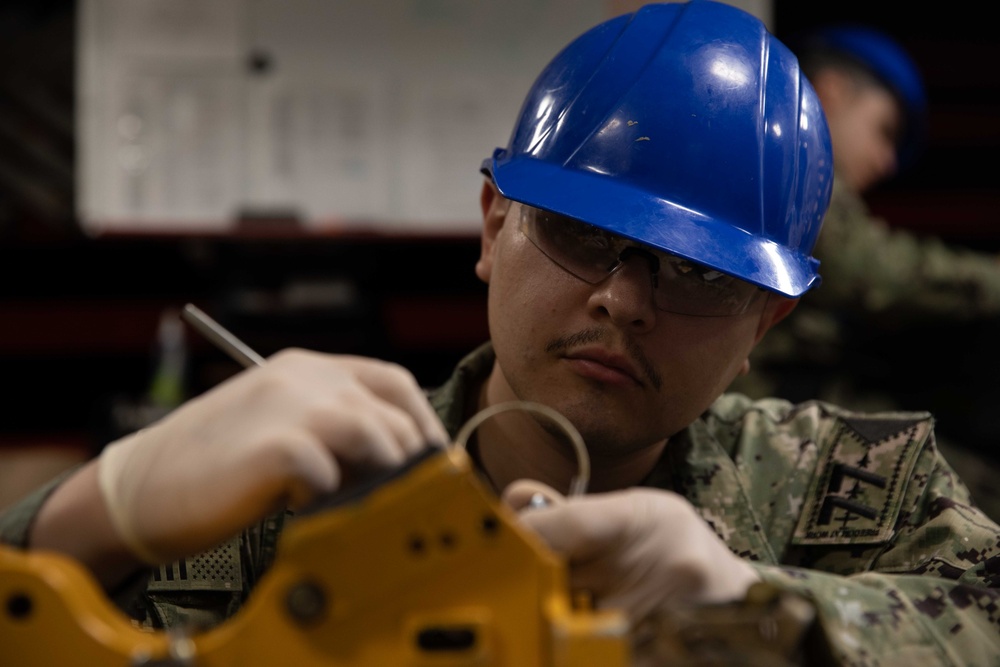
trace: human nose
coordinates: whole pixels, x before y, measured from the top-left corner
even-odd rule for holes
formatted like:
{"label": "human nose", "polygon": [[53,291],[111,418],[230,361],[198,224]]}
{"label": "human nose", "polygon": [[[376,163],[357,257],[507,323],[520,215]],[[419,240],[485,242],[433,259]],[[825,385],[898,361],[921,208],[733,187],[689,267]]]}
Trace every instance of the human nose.
{"label": "human nose", "polygon": [[639,254],[623,254],[619,259],[619,263],[606,278],[594,287],[587,305],[598,318],[606,317],[619,327],[632,329],[641,332],[651,329],[655,323],[655,307],[653,301],[653,268],[647,258]]}

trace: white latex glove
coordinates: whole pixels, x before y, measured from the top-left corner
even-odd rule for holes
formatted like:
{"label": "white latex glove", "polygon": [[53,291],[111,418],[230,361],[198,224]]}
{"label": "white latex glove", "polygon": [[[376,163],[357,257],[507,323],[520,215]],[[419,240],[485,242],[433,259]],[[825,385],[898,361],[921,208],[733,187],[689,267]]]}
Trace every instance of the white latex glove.
{"label": "white latex glove", "polygon": [[[593,594],[596,608],[615,608],[625,611],[633,625],[638,625],[656,613],[703,604],[727,602],[743,598],[751,584],[760,579],[753,568],[731,552],[685,499],[669,491],[636,488],[622,491],[565,498],[551,488],[534,481],[520,480],[508,486],[503,495],[504,501],[520,512],[520,519],[553,549],[567,557],[572,588]],[[539,493],[548,498],[548,506],[536,507],[528,501]]]}
{"label": "white latex glove", "polygon": [[178,408],[162,420],[107,447],[97,461],[100,490],[117,533],[135,554],[149,563],[165,562],[209,548],[283,506],[302,507],[323,493],[334,491],[347,477],[400,464],[430,443],[446,444],[447,434],[411,373],[396,365],[372,359],[288,350],[272,356],[265,365],[247,370]]}

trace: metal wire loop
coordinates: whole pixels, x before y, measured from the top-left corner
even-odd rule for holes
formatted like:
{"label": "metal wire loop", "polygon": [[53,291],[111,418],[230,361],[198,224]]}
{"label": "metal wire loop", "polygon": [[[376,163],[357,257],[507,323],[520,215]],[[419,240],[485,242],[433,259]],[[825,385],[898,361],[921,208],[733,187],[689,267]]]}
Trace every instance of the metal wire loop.
{"label": "metal wire loop", "polygon": [[575,450],[578,464],[577,475],[571,479],[568,496],[585,495],[590,476],[590,459],[582,436],[569,420],[559,412],[545,405],[529,401],[509,401],[488,407],[473,415],[460,429],[453,443],[454,447],[466,449],[468,441],[474,431],[486,420],[501,413],[516,410],[521,410],[535,413],[547,418],[566,433]]}

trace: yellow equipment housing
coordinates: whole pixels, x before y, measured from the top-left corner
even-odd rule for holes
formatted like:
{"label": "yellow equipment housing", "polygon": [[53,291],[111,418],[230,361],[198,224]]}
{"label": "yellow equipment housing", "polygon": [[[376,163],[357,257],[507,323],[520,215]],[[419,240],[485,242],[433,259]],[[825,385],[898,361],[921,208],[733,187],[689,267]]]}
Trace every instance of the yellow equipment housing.
{"label": "yellow equipment housing", "polygon": [[24,552],[0,546],[0,597],[6,608],[0,619],[0,662],[18,667],[145,666],[235,667],[285,665],[300,667],[487,667],[625,667],[632,664],[628,620],[617,610],[599,611],[574,604],[569,592],[567,565],[534,535],[517,524],[516,515],[481,482],[464,449],[433,450],[371,487],[340,496],[297,517],[283,532],[274,565],[262,578],[245,605],[230,620],[211,630],[149,630],[138,627],[112,604],[89,572],[74,560],[54,553]]}

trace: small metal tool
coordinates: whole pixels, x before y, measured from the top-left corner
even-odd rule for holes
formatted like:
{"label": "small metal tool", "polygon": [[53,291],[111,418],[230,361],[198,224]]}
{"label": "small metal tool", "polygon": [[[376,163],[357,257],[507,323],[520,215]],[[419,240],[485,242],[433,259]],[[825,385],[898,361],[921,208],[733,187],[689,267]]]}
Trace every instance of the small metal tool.
{"label": "small metal tool", "polygon": [[203,311],[189,302],[182,311],[182,317],[205,337],[243,366],[248,368],[252,366],[263,366],[266,360]]}

